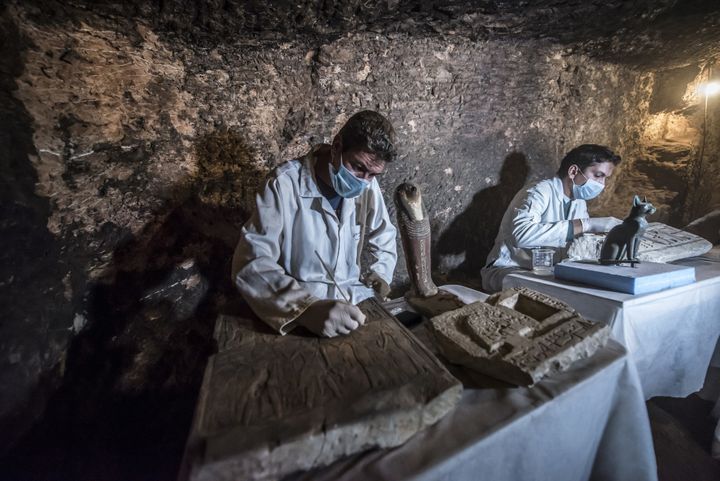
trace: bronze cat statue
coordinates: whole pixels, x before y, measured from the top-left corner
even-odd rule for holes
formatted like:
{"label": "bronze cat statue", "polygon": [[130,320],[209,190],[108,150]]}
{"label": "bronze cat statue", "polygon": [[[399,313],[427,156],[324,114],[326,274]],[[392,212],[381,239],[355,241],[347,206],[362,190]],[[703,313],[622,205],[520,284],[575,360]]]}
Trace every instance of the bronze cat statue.
{"label": "bronze cat statue", "polygon": [[611,229],[602,245],[599,262],[604,265],[617,264],[628,262],[633,265],[638,262],[637,256],[640,240],[648,225],[645,216],[652,214],[657,210],[645,197],[641,200],[636,194],[633,201],[633,205],[629,214],[622,223]]}

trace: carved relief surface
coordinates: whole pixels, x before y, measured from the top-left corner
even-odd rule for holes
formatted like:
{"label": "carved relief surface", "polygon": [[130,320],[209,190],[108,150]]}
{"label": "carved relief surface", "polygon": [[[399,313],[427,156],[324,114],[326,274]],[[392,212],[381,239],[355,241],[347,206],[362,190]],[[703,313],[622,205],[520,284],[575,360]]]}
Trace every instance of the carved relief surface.
{"label": "carved relief surface", "polygon": [[589,356],[606,343],[610,331],[608,327],[585,320],[570,307],[559,301],[528,289],[522,288],[505,290],[488,298],[485,302],[479,302],[433,317],[430,322],[430,330],[434,334],[441,352],[448,360],[510,383],[520,385],[531,385],[550,373],[564,370],[575,361]]}
{"label": "carved relief surface", "polygon": [[[696,235],[659,222],[654,222],[649,224],[641,239],[637,256],[639,260],[649,262],[667,262],[705,254],[712,248],[712,244],[704,238]],[[568,257],[573,260],[598,260],[600,249],[606,235],[590,234],[575,239],[568,250]]]}
{"label": "carved relief surface", "polygon": [[277,479],[292,472],[325,465],[340,457],[374,447],[392,447],[403,443],[413,434],[438,420],[454,407],[462,388],[436,358],[374,300],[367,300],[359,305],[368,317],[366,324],[350,335],[329,339],[323,339],[291,333],[283,337],[266,329],[259,321],[221,316],[215,328],[219,352],[209,360],[187,449],[183,478],[195,480],[246,480]]}
{"label": "carved relief surface", "polygon": [[712,248],[712,244],[708,241],[699,236],[658,222],[649,224],[641,240],[638,257],[641,260],[652,262],[669,262],[680,259],[701,255],[707,252]]}

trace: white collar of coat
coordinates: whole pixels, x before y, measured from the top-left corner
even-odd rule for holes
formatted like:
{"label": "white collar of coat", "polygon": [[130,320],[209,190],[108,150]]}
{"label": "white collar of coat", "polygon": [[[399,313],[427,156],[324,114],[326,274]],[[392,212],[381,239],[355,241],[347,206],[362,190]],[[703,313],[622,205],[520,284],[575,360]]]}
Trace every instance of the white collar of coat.
{"label": "white collar of coat", "polygon": [[564,186],[562,180],[558,175],[553,178],[553,187],[558,194],[559,198],[563,201],[575,202],[580,199],[575,199],[567,197],[564,192]]}
{"label": "white collar of coat", "polygon": [[320,144],[313,147],[310,152],[300,159],[302,163],[300,174],[300,195],[303,197],[322,197],[322,195],[318,188],[315,176],[316,153],[324,144]]}

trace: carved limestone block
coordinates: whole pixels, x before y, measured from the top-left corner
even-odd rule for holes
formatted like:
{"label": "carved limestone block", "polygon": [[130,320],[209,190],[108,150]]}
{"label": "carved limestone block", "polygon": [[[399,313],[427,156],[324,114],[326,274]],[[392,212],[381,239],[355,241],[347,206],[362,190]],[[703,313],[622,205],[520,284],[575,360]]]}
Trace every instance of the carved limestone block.
{"label": "carved limestone block", "polygon": [[[681,259],[702,255],[711,250],[712,244],[700,236],[657,222],[649,223],[640,241],[637,256],[639,260],[646,262],[670,262]],[[572,260],[595,260],[599,259],[600,247],[605,239],[605,235],[591,234],[586,234],[574,240],[568,251],[568,257]]]}
{"label": "carved limestone block", "polygon": [[702,237],[662,223],[650,223],[647,228],[640,243],[638,258],[643,261],[650,262],[670,262],[681,259],[702,255],[708,252],[712,248],[712,244]]}
{"label": "carved limestone block", "polygon": [[430,320],[430,330],[435,336],[440,352],[451,362],[516,385],[531,385],[550,373],[565,370],[575,361],[593,355],[595,351],[606,343],[610,332],[609,327],[586,320],[577,314],[574,309],[559,301],[529,289],[521,288],[505,290],[490,297],[484,302],[479,302],[436,316]]}
{"label": "carved limestone block", "polygon": [[321,340],[295,331],[283,337],[270,331],[258,320],[224,316],[218,320],[215,333],[219,351],[208,362],[187,447],[181,480],[262,480],[277,479],[293,472],[326,465],[341,457],[375,447],[392,447],[402,444],[412,435],[437,421],[454,407],[463,387],[428,350],[375,300],[371,299],[359,304],[367,317],[366,324],[347,336]]}

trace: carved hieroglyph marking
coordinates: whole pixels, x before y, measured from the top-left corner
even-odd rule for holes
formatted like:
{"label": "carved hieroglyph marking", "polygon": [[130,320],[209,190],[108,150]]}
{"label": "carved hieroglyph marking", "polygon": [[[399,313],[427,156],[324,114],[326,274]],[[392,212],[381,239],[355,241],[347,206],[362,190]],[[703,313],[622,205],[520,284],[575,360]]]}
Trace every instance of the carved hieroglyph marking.
{"label": "carved hieroglyph marking", "polygon": [[209,360],[187,450],[182,479],[278,479],[289,473],[325,465],[340,457],[374,447],[389,447],[401,444],[418,431],[440,419],[453,407],[459,398],[462,386],[425,347],[374,300],[370,299],[359,305],[367,317],[367,323],[349,335],[330,339],[322,339],[294,331],[283,337],[270,331],[259,321],[241,318],[221,317],[215,331],[219,352]]}

